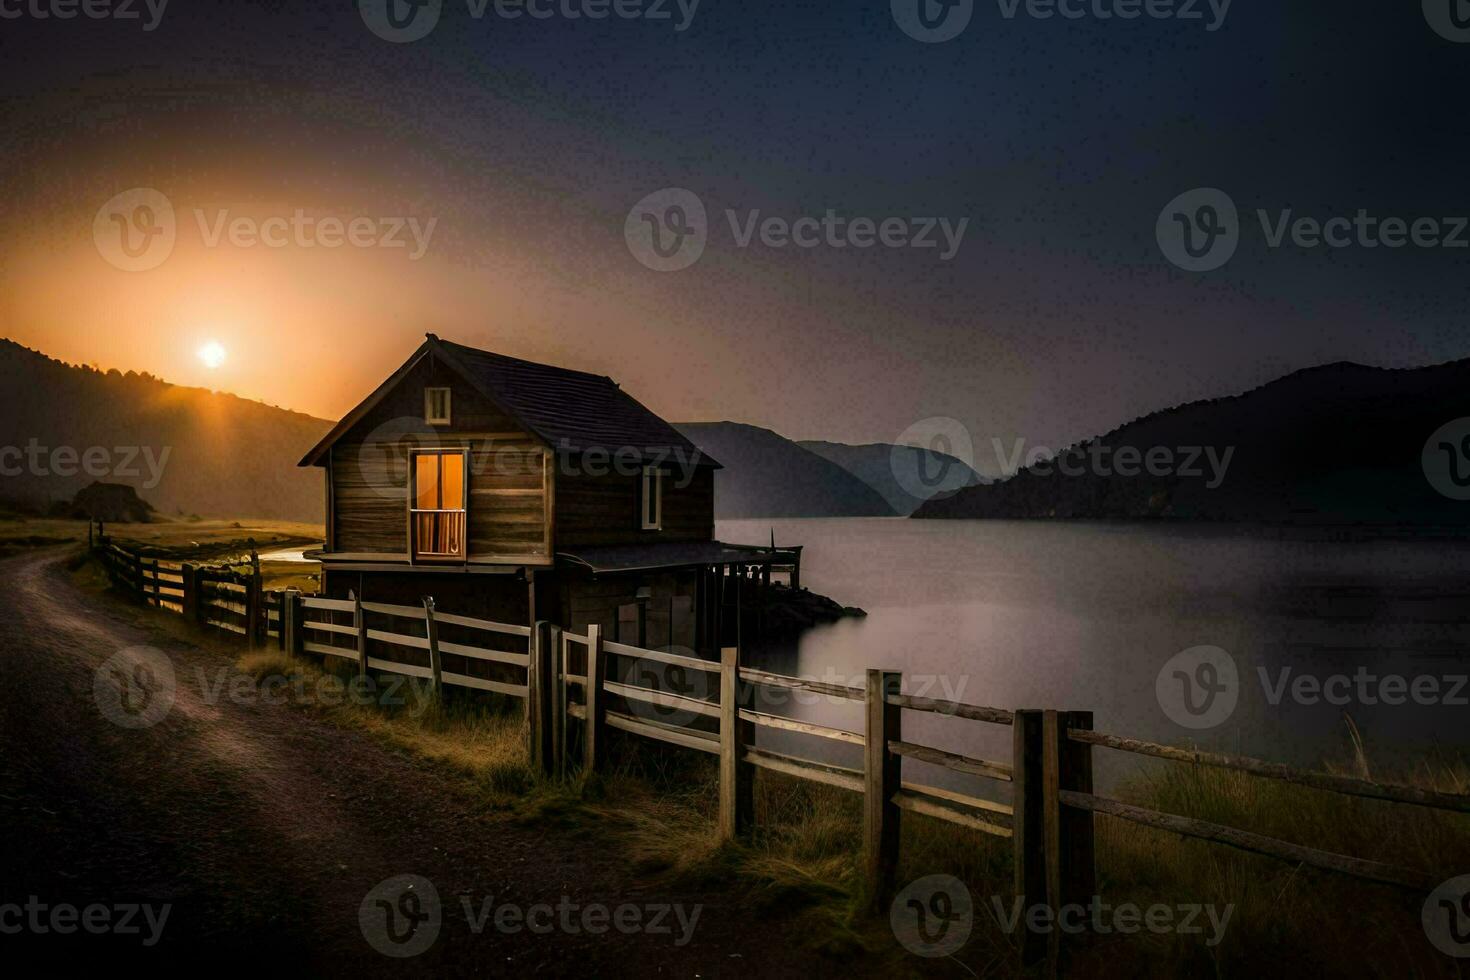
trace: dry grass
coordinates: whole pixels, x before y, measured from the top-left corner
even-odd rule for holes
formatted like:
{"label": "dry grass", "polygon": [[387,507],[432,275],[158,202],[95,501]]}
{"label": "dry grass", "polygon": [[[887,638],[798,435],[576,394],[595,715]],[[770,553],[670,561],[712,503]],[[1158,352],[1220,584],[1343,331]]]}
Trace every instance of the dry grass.
{"label": "dry grass", "polygon": [[[1262,967],[1262,951],[1270,949],[1281,967],[1388,977],[1457,976],[1452,963],[1429,945],[1420,925],[1421,896],[1203,842],[1182,839],[1118,821],[1103,820],[1099,837],[1100,892],[1136,895],[1147,901],[1195,901],[1235,907],[1225,941],[1203,958],[1215,971],[1233,975]],[[1121,795],[1142,805],[1257,832],[1336,853],[1364,857],[1449,878],[1470,869],[1470,816],[1334,794],[1230,771],[1174,765],[1135,780]],[[1378,778],[1450,792],[1470,789],[1470,769],[1461,761],[1425,762],[1409,773],[1380,772]],[[1178,943],[1166,951],[1170,958],[1185,963],[1189,952]]]}
{"label": "dry grass", "polygon": [[354,694],[356,668],[344,660],[329,668],[275,651],[244,655],[237,663],[238,669],[260,681],[279,677],[291,683],[301,682],[316,698],[304,707],[329,721],[359,730],[374,738],[411,751],[469,780],[481,794],[490,806],[519,805],[536,783],[528,763],[522,714],[497,706],[459,700],[438,704],[425,682],[409,679],[395,690],[383,685]]}
{"label": "dry grass", "polygon": [[[306,544],[323,541],[323,529],[320,524],[267,520],[162,520],[146,524],[108,523],[105,532],[120,543],[150,551],[167,552],[170,558],[201,560],[235,555],[247,549],[246,542],[253,538],[260,550],[298,543]],[[88,523],[84,520],[65,520],[13,516],[0,517],[0,555],[26,548],[87,541]]]}
{"label": "dry grass", "polygon": [[[355,706],[317,709],[333,719],[448,767],[466,778],[487,812],[546,825],[623,851],[640,875],[689,887],[737,890],[752,907],[799,919],[810,944],[834,956],[875,958],[898,975],[922,973],[929,963],[907,954],[894,942],[885,917],[868,915],[860,871],[861,803],[853,793],[763,772],[757,773],[755,829],[746,841],[722,844],[715,830],[716,771],[713,759],[617,738],[607,773],[556,784],[528,767],[520,715],[457,700],[421,711]],[[1071,953],[1070,976],[1232,976],[1291,971],[1408,978],[1456,976],[1454,964],[1429,947],[1419,923],[1420,897],[1100,817],[1098,843],[1099,891],[1107,903],[1231,906],[1223,941],[1213,945],[1207,919],[1203,934],[1093,937]],[[1340,796],[1222,770],[1163,764],[1117,793],[1129,802],[1273,835],[1320,848],[1443,873],[1446,878],[1470,868],[1470,817]],[[904,819],[900,882],[934,874],[950,874],[967,884],[976,905],[973,933],[956,959],[977,976],[1017,976],[1015,938],[1003,931],[991,897],[1010,903],[1012,880],[1010,842],[910,814]],[[1470,768],[1443,761],[1396,778],[1456,793],[1470,789]],[[241,662],[255,676],[319,670],[300,661],[269,654]]]}
{"label": "dry grass", "polygon": [[[107,523],[105,532],[121,545],[171,560],[211,563],[239,559],[248,554],[251,540],[260,553],[291,545],[313,546],[323,540],[322,525],[296,522],[244,519],[235,521],[213,520],[165,520],[144,524]],[[33,548],[87,541],[88,526],[86,521],[15,517],[0,518],[0,558]],[[297,588],[308,593],[319,590],[321,565],[317,563],[263,561],[261,565],[263,587],[269,589]]]}
{"label": "dry grass", "polygon": [[[384,705],[372,698],[317,698],[302,708],[438,765],[463,780],[467,810],[489,820],[521,821],[622,851],[641,876],[684,886],[737,890],[751,904],[797,920],[808,943],[838,958],[859,954],[902,977],[930,973],[936,964],[909,954],[895,943],[885,915],[870,915],[860,874],[861,802],[854,794],[761,771],[756,775],[756,825],[742,842],[720,842],[714,823],[716,767],[712,758],[613,733],[606,773],[556,782],[529,766],[520,703],[451,691],[446,705],[435,704],[421,685],[403,687],[399,704]],[[1070,948],[1067,975],[1080,977],[1275,976],[1459,977],[1458,964],[1429,946],[1419,922],[1421,897],[1102,817],[1098,826],[1098,889],[1107,904],[1202,904],[1231,910],[1223,942],[1209,943],[1210,934],[1136,934],[1087,937]],[[1112,793],[1127,802],[1450,877],[1470,871],[1470,816],[1351,798],[1223,770],[1152,761],[1145,772]],[[954,976],[1017,977],[1016,939],[1002,927],[991,897],[1011,902],[1011,849],[1008,840],[905,814],[899,883],[946,873],[967,885],[976,907],[972,934],[947,971]],[[1450,792],[1470,792],[1470,767],[1456,757],[1425,760],[1412,771],[1372,771],[1362,746],[1343,770]],[[301,679],[312,689],[330,677],[345,685],[357,669],[345,660],[327,666],[267,651],[242,658],[239,668],[252,676]],[[82,563],[72,574],[82,584],[96,563]],[[181,631],[194,628],[167,616]]]}
{"label": "dry grass", "polygon": [[[599,847],[618,847],[643,877],[694,887],[738,891],[750,905],[798,918],[809,943],[837,957],[861,956],[899,975],[920,975],[944,965],[910,956],[895,943],[885,917],[868,915],[860,871],[861,812],[855,794],[764,772],[757,773],[755,829],[743,842],[721,843],[715,829],[715,760],[614,733],[607,772],[557,783],[529,767],[519,705],[452,694],[446,706],[408,696],[404,705],[317,702],[304,709],[438,764],[463,779],[468,798],[486,817],[532,823]],[[1305,975],[1422,978],[1461,976],[1457,963],[1431,948],[1418,921],[1423,897],[1101,817],[1098,824],[1099,892],[1107,904],[1208,904],[1231,913],[1222,942],[1211,944],[1208,924],[1203,935],[1148,934],[1093,936],[1071,947],[1067,974],[1080,977]],[[1331,851],[1422,869],[1447,878],[1470,871],[1470,816],[1342,796],[1222,770],[1150,761],[1146,770],[1112,794],[1139,805],[1263,833]],[[1018,976],[1014,942],[993,911],[992,896],[1009,903],[1012,891],[1010,842],[913,815],[904,816],[900,884],[930,874],[950,874],[966,883],[974,900],[974,931],[946,973],[987,977]],[[1470,792],[1470,769],[1460,758],[1426,759],[1410,772],[1370,771],[1374,777],[1454,792]],[[256,677],[319,678],[351,674],[351,663],[332,669],[268,652],[243,658],[239,668]],[[1360,748],[1345,770],[1369,773],[1369,753]]]}

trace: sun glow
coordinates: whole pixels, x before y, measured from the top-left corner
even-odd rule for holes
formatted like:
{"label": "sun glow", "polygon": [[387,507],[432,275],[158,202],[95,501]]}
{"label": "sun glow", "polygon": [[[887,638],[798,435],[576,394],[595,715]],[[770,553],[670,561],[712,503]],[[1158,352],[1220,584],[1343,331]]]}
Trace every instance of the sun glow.
{"label": "sun glow", "polygon": [[209,369],[219,368],[227,358],[227,352],[223,346],[216,341],[209,341],[199,348],[197,355],[200,361]]}

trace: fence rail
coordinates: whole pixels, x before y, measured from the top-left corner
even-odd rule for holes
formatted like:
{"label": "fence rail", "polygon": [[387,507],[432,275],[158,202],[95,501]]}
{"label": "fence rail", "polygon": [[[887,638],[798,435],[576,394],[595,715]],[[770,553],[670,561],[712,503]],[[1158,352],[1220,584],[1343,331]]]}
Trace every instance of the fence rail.
{"label": "fence rail", "polygon": [[1256,776],[1280,780],[1342,794],[1470,813],[1470,796],[1443,793],[1415,787],[1383,783],[1332,773],[1308,770],[1253,758],[1184,749],[1136,739],[1090,731],[1068,731],[1068,738],[1074,741],[1169,760],[1246,772]]}
{"label": "fence rail", "polygon": [[[863,688],[741,667],[737,649],[725,648],[718,662],[604,640],[597,624],[578,634],[546,622],[522,626],[438,611],[432,598],[410,606],[261,590],[257,561],[250,574],[141,556],[99,536],[92,545],[116,587],[145,603],[192,616],[202,625],[248,636],[250,644],[353,660],[363,676],[370,670],[428,679],[437,695],[451,685],[523,699],[529,752],[534,766],[554,775],[604,766],[608,730],[718,757],[718,828],[727,839],[748,831],[753,821],[753,772],[760,769],[853,792],[863,800],[863,853],[872,908],[882,912],[893,889],[903,811],[1012,841],[1015,893],[1052,908],[1089,901],[1096,894],[1095,825],[1097,815],[1377,883],[1422,891],[1433,889],[1437,876],[1099,796],[1093,792],[1093,748],[1231,770],[1343,795],[1470,814],[1470,797],[1294,767],[1258,759],[1192,750],[1093,730],[1091,712],[998,708],[905,694],[899,671],[868,669]],[[1007,761],[976,758],[906,739],[901,728],[904,710],[1011,728],[1012,754]],[[864,708],[863,731],[841,729],[757,710],[757,692],[769,688],[805,691]],[[761,729],[859,747],[864,763],[855,769],[755,745]],[[902,779],[904,758],[1009,788],[1008,803]],[[1027,931],[1022,942],[1022,964],[1057,966],[1060,932]]]}

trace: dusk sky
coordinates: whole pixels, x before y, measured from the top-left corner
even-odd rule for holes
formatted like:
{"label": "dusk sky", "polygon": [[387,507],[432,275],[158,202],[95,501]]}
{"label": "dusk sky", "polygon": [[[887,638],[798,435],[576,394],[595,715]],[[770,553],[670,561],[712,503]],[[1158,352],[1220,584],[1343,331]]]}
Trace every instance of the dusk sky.
{"label": "dusk sky", "polygon": [[[1058,446],[1181,401],[1234,393],[1301,367],[1341,359],[1404,367],[1469,356],[1467,247],[1272,246],[1256,215],[1435,219],[1445,237],[1468,214],[1466,112],[1458,109],[1470,51],[1430,27],[1438,4],[1303,0],[1194,5],[1199,19],[1099,18],[1088,0],[1079,19],[1004,14],[1010,2],[976,2],[968,27],[951,40],[924,44],[902,31],[888,0],[764,3],[705,0],[692,13],[667,0],[668,19],[473,16],[465,0],[447,0],[431,33],[407,44],[374,35],[355,3],[171,1],[158,19],[139,1],[140,20],[37,18],[50,0],[2,0],[0,43],[7,121],[0,143],[7,188],[0,256],[0,333],[64,360],[149,372],[330,418],[341,416],[407,356],[426,332],[505,353],[608,374],[667,419],[751,421],[795,438],[890,442],[921,418],[955,417],[986,447],[992,436]],[[725,212],[742,224],[758,217],[933,218],[965,231],[950,259],[937,224],[938,248],[741,245]],[[1170,264],[1154,234],[1161,211],[1177,194],[1218,187],[1240,208],[1239,249],[1222,268],[1194,273]],[[638,262],[624,234],[634,203],[665,187],[691,190],[707,210],[707,247],[689,268],[659,273]],[[176,245],[156,268],[125,272],[103,256],[93,222],[111,197],[139,186],[159,191],[176,212]],[[209,242],[221,219],[291,217],[299,209],[312,218],[367,219],[381,233],[401,219],[404,248]],[[226,353],[212,369],[198,351],[212,341]]]}

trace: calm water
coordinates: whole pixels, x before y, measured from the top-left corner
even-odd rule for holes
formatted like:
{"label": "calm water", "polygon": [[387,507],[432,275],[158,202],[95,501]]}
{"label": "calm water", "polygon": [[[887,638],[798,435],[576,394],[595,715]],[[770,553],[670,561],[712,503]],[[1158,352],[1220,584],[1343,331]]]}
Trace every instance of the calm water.
{"label": "calm water", "polygon": [[[803,584],[842,603],[866,608],[869,617],[813,629],[792,647],[758,654],[770,669],[855,683],[869,666],[903,669],[908,690],[990,706],[1090,709],[1100,730],[1176,744],[1239,752],[1300,764],[1347,761],[1353,752],[1348,719],[1360,730],[1372,763],[1395,765],[1429,752],[1470,747],[1470,690],[1460,686],[1470,663],[1470,544],[1450,542],[1382,541],[1358,544],[1279,539],[1269,533],[1214,528],[1090,523],[831,519],[719,522],[720,540],[758,544],[804,545]],[[1238,703],[1217,727],[1193,731],[1170,720],[1155,689],[1161,669],[1175,654],[1203,644],[1223,648],[1238,666]],[[906,711],[906,737],[988,758],[1009,759],[1009,729]],[[788,703],[772,711],[861,731],[862,715],[853,705]],[[1351,703],[1340,705],[1294,698],[1289,688],[1303,673],[1324,682],[1334,675],[1368,678],[1333,690]],[[1383,703],[1401,694],[1388,675],[1418,678],[1426,705]],[[778,733],[762,740],[780,749],[810,754],[813,740]],[[1104,782],[1124,773],[1117,753],[1105,753]],[[825,757],[857,765],[857,752],[836,744]],[[1285,677],[1288,689],[1275,705],[1271,695]]]}

